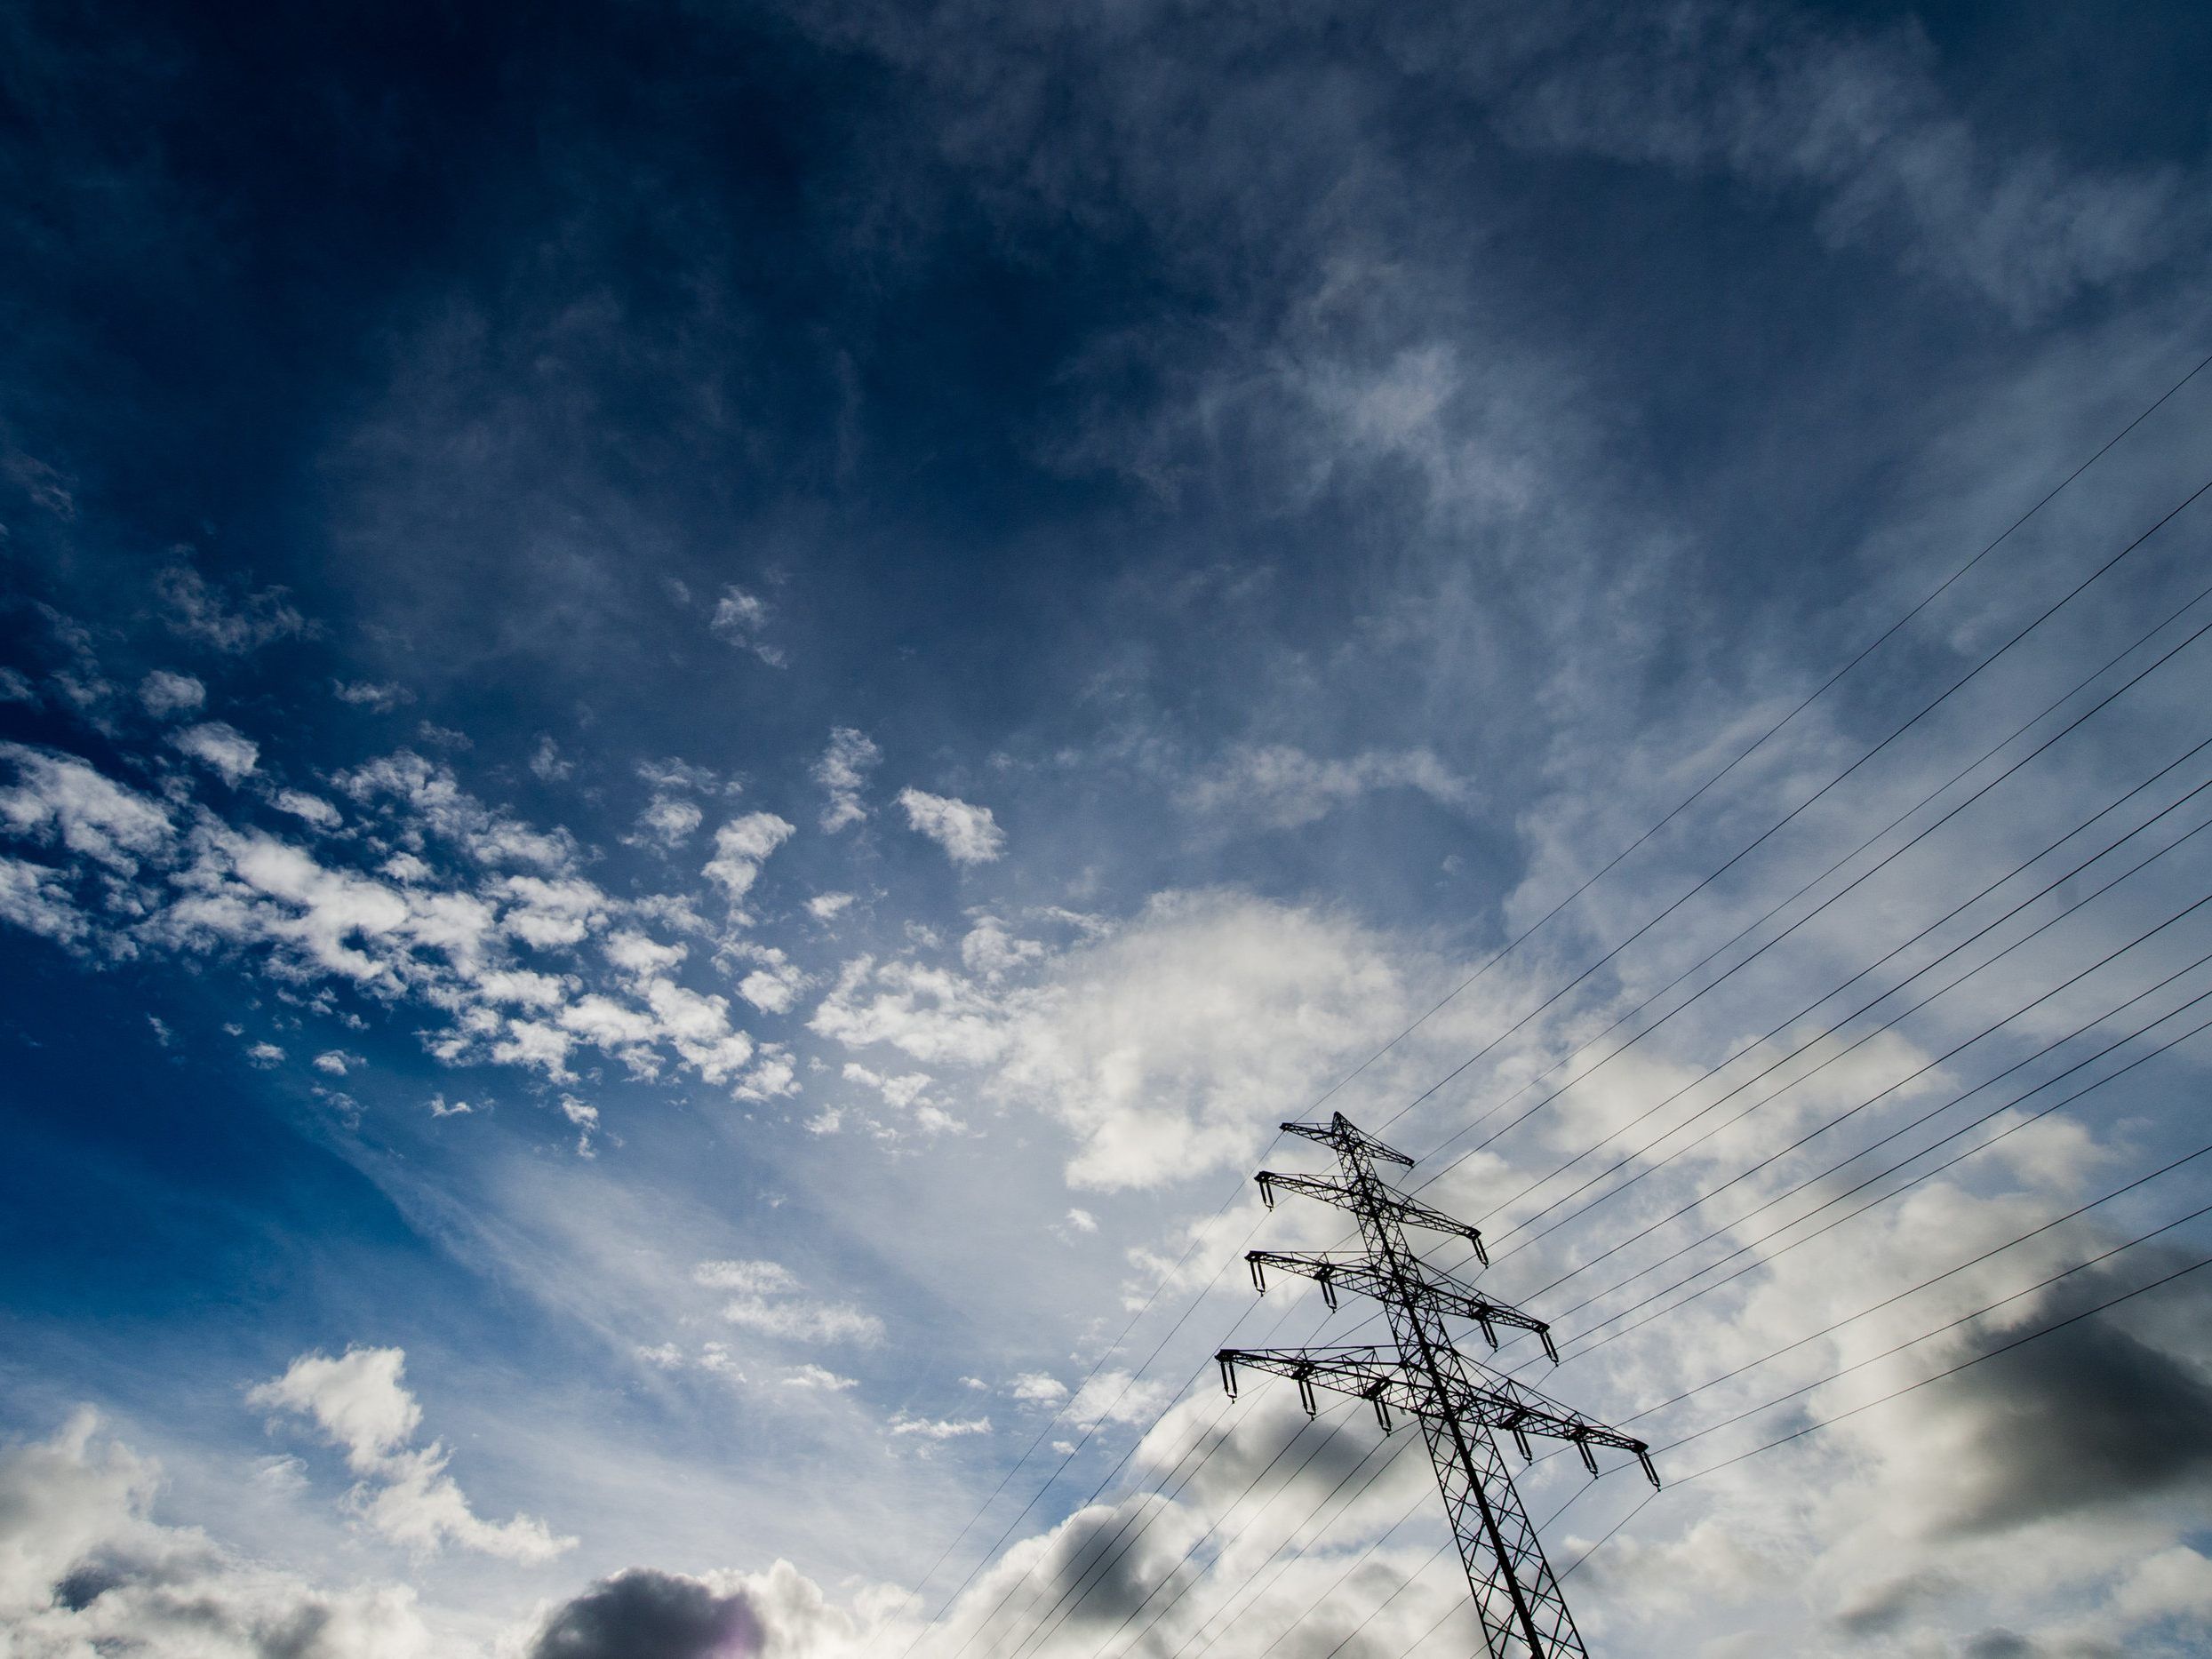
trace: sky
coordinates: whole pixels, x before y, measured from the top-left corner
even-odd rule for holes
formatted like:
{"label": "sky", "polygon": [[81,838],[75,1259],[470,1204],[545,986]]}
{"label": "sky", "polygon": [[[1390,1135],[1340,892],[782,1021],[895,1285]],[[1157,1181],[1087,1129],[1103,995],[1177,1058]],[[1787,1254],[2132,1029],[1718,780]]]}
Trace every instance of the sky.
{"label": "sky", "polygon": [[1418,1160],[1403,1184],[1484,1230],[1491,1264],[1439,1238],[1433,1260],[1552,1322],[1562,1361],[1462,1330],[1470,1357],[1652,1443],[1660,1492],[1625,1458],[1511,1460],[1593,1653],[2021,1658],[2212,1652],[2212,746],[2211,455],[2212,18],[2198,6],[1014,4],[550,3],[529,7],[0,6],[0,1655],[278,1659],[1439,1659],[1481,1645],[1418,1435],[1253,1376],[1227,1401],[1214,1350],[1378,1340],[1365,1313],[1279,1276],[1255,1298],[1242,1253],[1337,1246],[1344,1218],[1248,1179],[1328,1164],[1277,1123],[1338,1111]]}

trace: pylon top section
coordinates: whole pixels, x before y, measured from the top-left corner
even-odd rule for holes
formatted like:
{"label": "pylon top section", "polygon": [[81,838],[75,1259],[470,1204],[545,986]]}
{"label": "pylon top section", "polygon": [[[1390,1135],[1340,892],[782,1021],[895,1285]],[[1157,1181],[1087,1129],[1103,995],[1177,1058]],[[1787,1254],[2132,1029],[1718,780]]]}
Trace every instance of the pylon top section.
{"label": "pylon top section", "polygon": [[1363,1154],[1411,1169],[1416,1161],[1360,1129],[1339,1112],[1327,1124],[1286,1121],[1278,1126],[1283,1131],[1330,1146],[1341,1155]]}

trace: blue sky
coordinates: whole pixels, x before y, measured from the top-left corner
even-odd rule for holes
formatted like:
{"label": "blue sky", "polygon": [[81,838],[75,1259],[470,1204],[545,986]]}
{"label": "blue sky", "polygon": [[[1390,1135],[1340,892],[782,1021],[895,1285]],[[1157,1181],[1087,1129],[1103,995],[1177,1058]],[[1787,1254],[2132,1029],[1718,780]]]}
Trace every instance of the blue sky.
{"label": "blue sky", "polygon": [[[1374,1440],[1354,1416],[1291,1478],[1270,1462],[1303,1420],[1284,1390],[1214,1391],[1212,1349],[1353,1328],[1285,1287],[1255,1312],[1236,1255],[1334,1239],[1240,1184],[1290,1118],[1414,1025],[1330,1101],[1444,1172],[1426,1195],[1525,1241],[1484,1282],[1577,1333],[1726,1248],[1754,1269],[1540,1384],[1613,1419],[1698,1387],[1647,1423],[1657,1445],[1762,1408],[1660,1459],[1672,1481],[1962,1362],[1960,1374],[1640,1503],[1634,1471],[1526,1476],[1573,1596],[1597,1651],[1997,1655],[2204,1651],[2212,1366],[2197,1277],[1997,1352],[2202,1256],[2203,1162],[2033,1230],[2197,1149],[2203,1133],[2206,822],[2205,484],[2208,21],[2195,10],[1729,6],[1250,10],[851,4],[268,13],[266,8],[4,8],[0,534],[0,1224],[1,1642],[29,1654],[602,1655],[1434,1655],[1475,1640],[1417,1456],[1338,1488]],[[2010,1131],[1800,1250],[1771,1226],[1913,1152],[1898,1179]],[[1082,1576],[1098,1536],[1138,1540],[1100,1588]],[[1145,1602],[1187,1546],[1208,1571]]]}

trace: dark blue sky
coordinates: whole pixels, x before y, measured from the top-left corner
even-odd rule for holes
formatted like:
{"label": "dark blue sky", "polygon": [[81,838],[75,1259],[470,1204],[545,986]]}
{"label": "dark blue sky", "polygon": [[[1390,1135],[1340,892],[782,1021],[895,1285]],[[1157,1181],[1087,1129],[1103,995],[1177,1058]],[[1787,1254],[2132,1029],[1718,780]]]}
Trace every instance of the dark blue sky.
{"label": "dark blue sky", "polygon": [[[1279,1120],[1301,1109],[1604,865],[2032,506],[1998,547],[1694,806],[1362,1076],[1344,1103],[1378,1122],[1511,1028],[1394,1131],[1425,1153],[1929,799],[1776,930],[2189,633],[2204,583],[2201,503],[1678,910],[1667,908],[2204,483],[2212,378],[2192,379],[2045,506],[2050,489],[2189,373],[2206,340],[2212,21],[2199,7],[878,5],[0,9],[0,1509],[82,1519],[0,1580],[0,1630],[32,1643],[176,1639],[149,1584],[193,1584],[228,1655],[315,1613],[320,1653],[547,1655],[632,1602],[570,1601],[595,1578],[692,1610],[679,1658],[749,1652],[756,1623],[805,1659],[886,1650],[1013,1517],[1003,1504],[909,1609],[907,1588],[1032,1442],[1097,1427],[964,1615],[977,1617],[1033,1567],[1018,1540],[1059,1525],[1138,1433],[1150,1480],[1214,1405],[1182,1376],[1247,1309],[1226,1287],[1139,1366],[1253,1218],[1234,1209],[1121,1348],[1114,1340]],[[1509,1197],[1757,1039],[1795,1047],[1857,1003],[1792,1014],[2079,825],[2083,837],[1880,970],[1897,981],[2008,904],[2147,821],[2106,859],[1973,945],[1987,962],[1878,1041],[1794,1081],[1744,1128],[1700,1147],[1627,1141],[1652,1177],[1507,1271],[1503,1289],[1537,1288],[1988,1025],[1981,1044],[1761,1176],[1777,1192],[2027,1058],[2023,1087],[2197,994],[2206,667],[2190,649],[1544,1114],[1450,1174],[1468,1210]],[[2212,1400],[2200,1288],[2090,1327],[2122,1345],[2119,1380],[2097,1385],[2177,1448],[2149,1472],[2038,1459],[2048,1424],[2077,1409],[2083,1349],[1808,1448],[1796,1478],[1818,1501],[1777,1508],[1745,1467],[1641,1513],[1583,1591],[1607,1651],[1733,1652],[1653,1586],[1689,1583],[1746,1639],[1800,1652],[2060,1654],[2124,1628],[2136,1651],[2187,1652],[2212,1576],[2185,1515],[2202,1497]],[[2197,1145],[2204,1068],[2189,1043],[1871,1214],[1857,1243],[1761,1258],[1763,1272],[1686,1320],[1561,1372],[1593,1408],[1626,1414],[2073,1208]],[[2195,1202],[2183,1172],[1735,1385],[1741,1408],[2033,1283]],[[1408,1651],[1454,1587],[1425,1575],[1372,1629],[1377,1655]],[[1330,1535],[1348,1547],[1379,1536],[1416,1486],[1382,1482]],[[84,1559],[166,1563],[79,1606],[56,1589]],[[1163,1655],[1245,1583],[1239,1557],[1160,1630]],[[2079,1276],[1913,1363],[2064,1308]],[[2046,705],[2081,689],[1952,794],[1950,779]],[[1063,1627],[1038,1652],[1083,1659],[1111,1626]],[[1387,1536],[1378,1559],[1409,1572],[1433,1519]],[[1234,1496],[1201,1482],[1176,1514],[1195,1531]],[[2037,936],[2030,928],[2160,851],[2156,863]],[[1576,1511],[1586,1543],[1627,1511],[1624,1493]]]}

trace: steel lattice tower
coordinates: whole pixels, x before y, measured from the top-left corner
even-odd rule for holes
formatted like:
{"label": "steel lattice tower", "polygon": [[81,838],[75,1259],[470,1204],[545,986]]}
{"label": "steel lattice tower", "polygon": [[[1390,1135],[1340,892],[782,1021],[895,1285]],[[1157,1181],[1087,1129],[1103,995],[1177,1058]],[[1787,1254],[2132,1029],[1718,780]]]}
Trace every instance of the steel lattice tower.
{"label": "steel lattice tower", "polygon": [[1265,1294],[1266,1267],[1274,1266],[1317,1280],[1332,1310],[1340,1288],[1382,1304],[1395,1345],[1218,1352],[1225,1387],[1234,1399],[1240,1365],[1293,1378],[1309,1416],[1316,1412],[1314,1385],[1370,1400],[1386,1433],[1393,1408],[1419,1421],[1490,1654],[1494,1659],[1581,1659],[1587,1654],[1494,1437],[1508,1432],[1526,1459],[1531,1433],[1572,1442],[1593,1475],[1598,1473],[1593,1446],[1632,1452],[1657,1487],[1647,1443],[1589,1419],[1468,1359],[1459,1352],[1445,1321],[1453,1317],[1474,1322],[1494,1350],[1499,1324],[1535,1333],[1555,1362],[1558,1357],[1545,1324],[1422,1262],[1405,1240],[1409,1225],[1465,1237],[1484,1265],[1488,1260],[1477,1229],[1398,1193],[1377,1175],[1378,1162],[1411,1168],[1414,1161],[1364,1133],[1338,1113],[1328,1124],[1283,1123],[1282,1129],[1332,1148],[1339,1162],[1338,1180],[1261,1171],[1256,1178],[1269,1208],[1278,1190],[1314,1197],[1353,1214],[1365,1248],[1358,1253],[1248,1253],[1255,1288]]}

